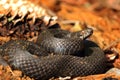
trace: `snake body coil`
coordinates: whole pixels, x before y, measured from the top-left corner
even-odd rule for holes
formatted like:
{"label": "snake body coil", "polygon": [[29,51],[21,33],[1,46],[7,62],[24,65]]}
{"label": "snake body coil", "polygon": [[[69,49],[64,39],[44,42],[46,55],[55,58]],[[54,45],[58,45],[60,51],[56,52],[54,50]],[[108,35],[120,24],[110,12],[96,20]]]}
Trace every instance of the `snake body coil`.
{"label": "snake body coil", "polygon": [[[107,65],[106,66],[106,61],[107,61],[102,50],[93,42],[92,41],[84,40],[84,39],[88,37],[91,33],[90,29],[85,30],[77,33],[77,32],[72,34],[63,30],[56,29],[54,30],[49,30],[43,31],[39,37],[38,36],[37,44],[35,44],[31,42],[22,40],[10,41],[1,46],[0,51],[2,56],[8,56],[8,63],[13,67],[19,69],[25,74],[36,79],[40,79],[44,80],[48,79],[52,77],[55,77],[64,76],[62,77],[69,76],[73,77],[78,76],[83,76],[88,75],[101,73],[105,72]],[[34,55],[38,55],[39,57],[34,56]],[[51,54],[48,53],[53,53],[53,55]],[[76,56],[76,54],[78,55],[80,56]],[[70,37],[73,36],[72,38]],[[79,39],[78,37],[79,35]]]}

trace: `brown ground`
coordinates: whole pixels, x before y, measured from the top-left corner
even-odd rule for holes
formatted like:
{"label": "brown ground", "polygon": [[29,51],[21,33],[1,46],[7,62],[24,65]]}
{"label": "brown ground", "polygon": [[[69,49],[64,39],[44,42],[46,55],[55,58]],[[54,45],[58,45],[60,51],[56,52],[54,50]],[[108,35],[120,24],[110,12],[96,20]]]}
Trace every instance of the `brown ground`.
{"label": "brown ground", "polygon": [[[92,40],[98,43],[98,44],[104,51],[106,48],[113,49],[114,47],[115,52],[118,52],[120,56],[120,53],[120,15],[120,0],[76,0],[39,0],[35,1],[33,0],[29,0],[33,3],[34,1],[35,5],[41,6],[39,5],[41,5],[48,9],[51,9],[53,12],[49,15],[53,15],[53,14],[58,16],[58,21],[57,21],[61,26],[62,29],[68,30],[74,32],[72,31],[77,31],[82,29],[86,27],[80,24],[83,24],[88,25],[94,29],[94,33],[91,37]],[[0,80],[2,79],[5,80],[32,80],[28,77],[20,78],[18,77],[22,75],[21,74],[18,70],[17,77],[12,73],[10,73],[14,71],[10,71],[7,67],[7,71],[5,67],[5,70],[1,65],[0,70]],[[98,75],[94,75],[86,77],[78,77],[77,80],[100,80],[105,77],[116,77],[120,80],[120,76],[116,76],[115,74],[100,74]],[[0,41],[5,42],[11,39],[10,36],[0,36]],[[113,62],[114,66],[115,67],[120,68],[120,59],[119,57]],[[2,14],[7,12],[7,10],[5,8],[1,7],[0,9],[0,13]],[[74,25],[72,25],[70,24],[71,20]],[[28,38],[27,38],[28,40],[30,39]],[[14,12],[13,14],[15,14]]]}

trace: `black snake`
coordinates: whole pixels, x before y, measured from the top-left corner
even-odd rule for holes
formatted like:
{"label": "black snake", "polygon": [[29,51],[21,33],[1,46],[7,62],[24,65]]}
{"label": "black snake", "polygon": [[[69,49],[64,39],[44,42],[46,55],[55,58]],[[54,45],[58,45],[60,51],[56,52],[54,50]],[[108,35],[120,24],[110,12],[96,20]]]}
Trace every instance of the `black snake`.
{"label": "black snake", "polygon": [[92,29],[88,28],[87,29],[80,31],[72,33],[68,31],[66,31],[59,29],[50,29],[44,30],[38,37],[36,45],[35,43],[23,40],[13,40],[8,42],[4,44],[0,47],[0,53],[2,57],[5,57],[6,56],[8,63],[10,66],[16,69],[16,68],[20,70],[25,74],[35,79],[40,79],[44,80],[48,79],[52,77],[57,77],[62,76],[60,77],[70,76],[72,77],[89,75],[101,73],[105,72],[106,70],[107,65],[106,64],[107,61],[103,52],[94,42],[88,40],[84,40],[92,34]]}

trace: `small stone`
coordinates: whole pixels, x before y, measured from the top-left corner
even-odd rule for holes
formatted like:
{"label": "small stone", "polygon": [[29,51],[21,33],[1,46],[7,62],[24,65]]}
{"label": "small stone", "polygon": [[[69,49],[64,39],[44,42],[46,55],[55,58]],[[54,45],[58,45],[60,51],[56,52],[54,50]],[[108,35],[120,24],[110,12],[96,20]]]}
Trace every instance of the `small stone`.
{"label": "small stone", "polygon": [[116,68],[112,68],[105,73],[114,73],[119,76],[120,74],[120,69]]}

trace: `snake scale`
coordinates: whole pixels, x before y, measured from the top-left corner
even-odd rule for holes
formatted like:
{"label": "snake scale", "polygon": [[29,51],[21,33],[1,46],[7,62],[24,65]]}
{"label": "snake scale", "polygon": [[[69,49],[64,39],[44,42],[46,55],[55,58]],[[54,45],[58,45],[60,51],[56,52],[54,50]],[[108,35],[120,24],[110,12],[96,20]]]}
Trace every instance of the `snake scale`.
{"label": "snake scale", "polygon": [[69,76],[74,77],[79,76],[83,76],[101,73],[105,72],[106,70],[107,65],[106,64],[107,61],[103,52],[97,44],[89,40],[86,40],[86,38],[90,36],[92,33],[92,29],[88,28],[86,29],[81,31],[75,32],[71,32],[59,29],[48,29],[43,31],[38,37],[36,44],[32,42],[24,40],[12,40],[0,46],[0,53],[2,57],[5,57],[5,55],[7,59],[5,59],[9,65],[15,69],[19,69],[20,70],[25,74],[35,79],[39,79],[44,80],[48,79],[52,77],[57,77],[61,76],[62,77]]}

